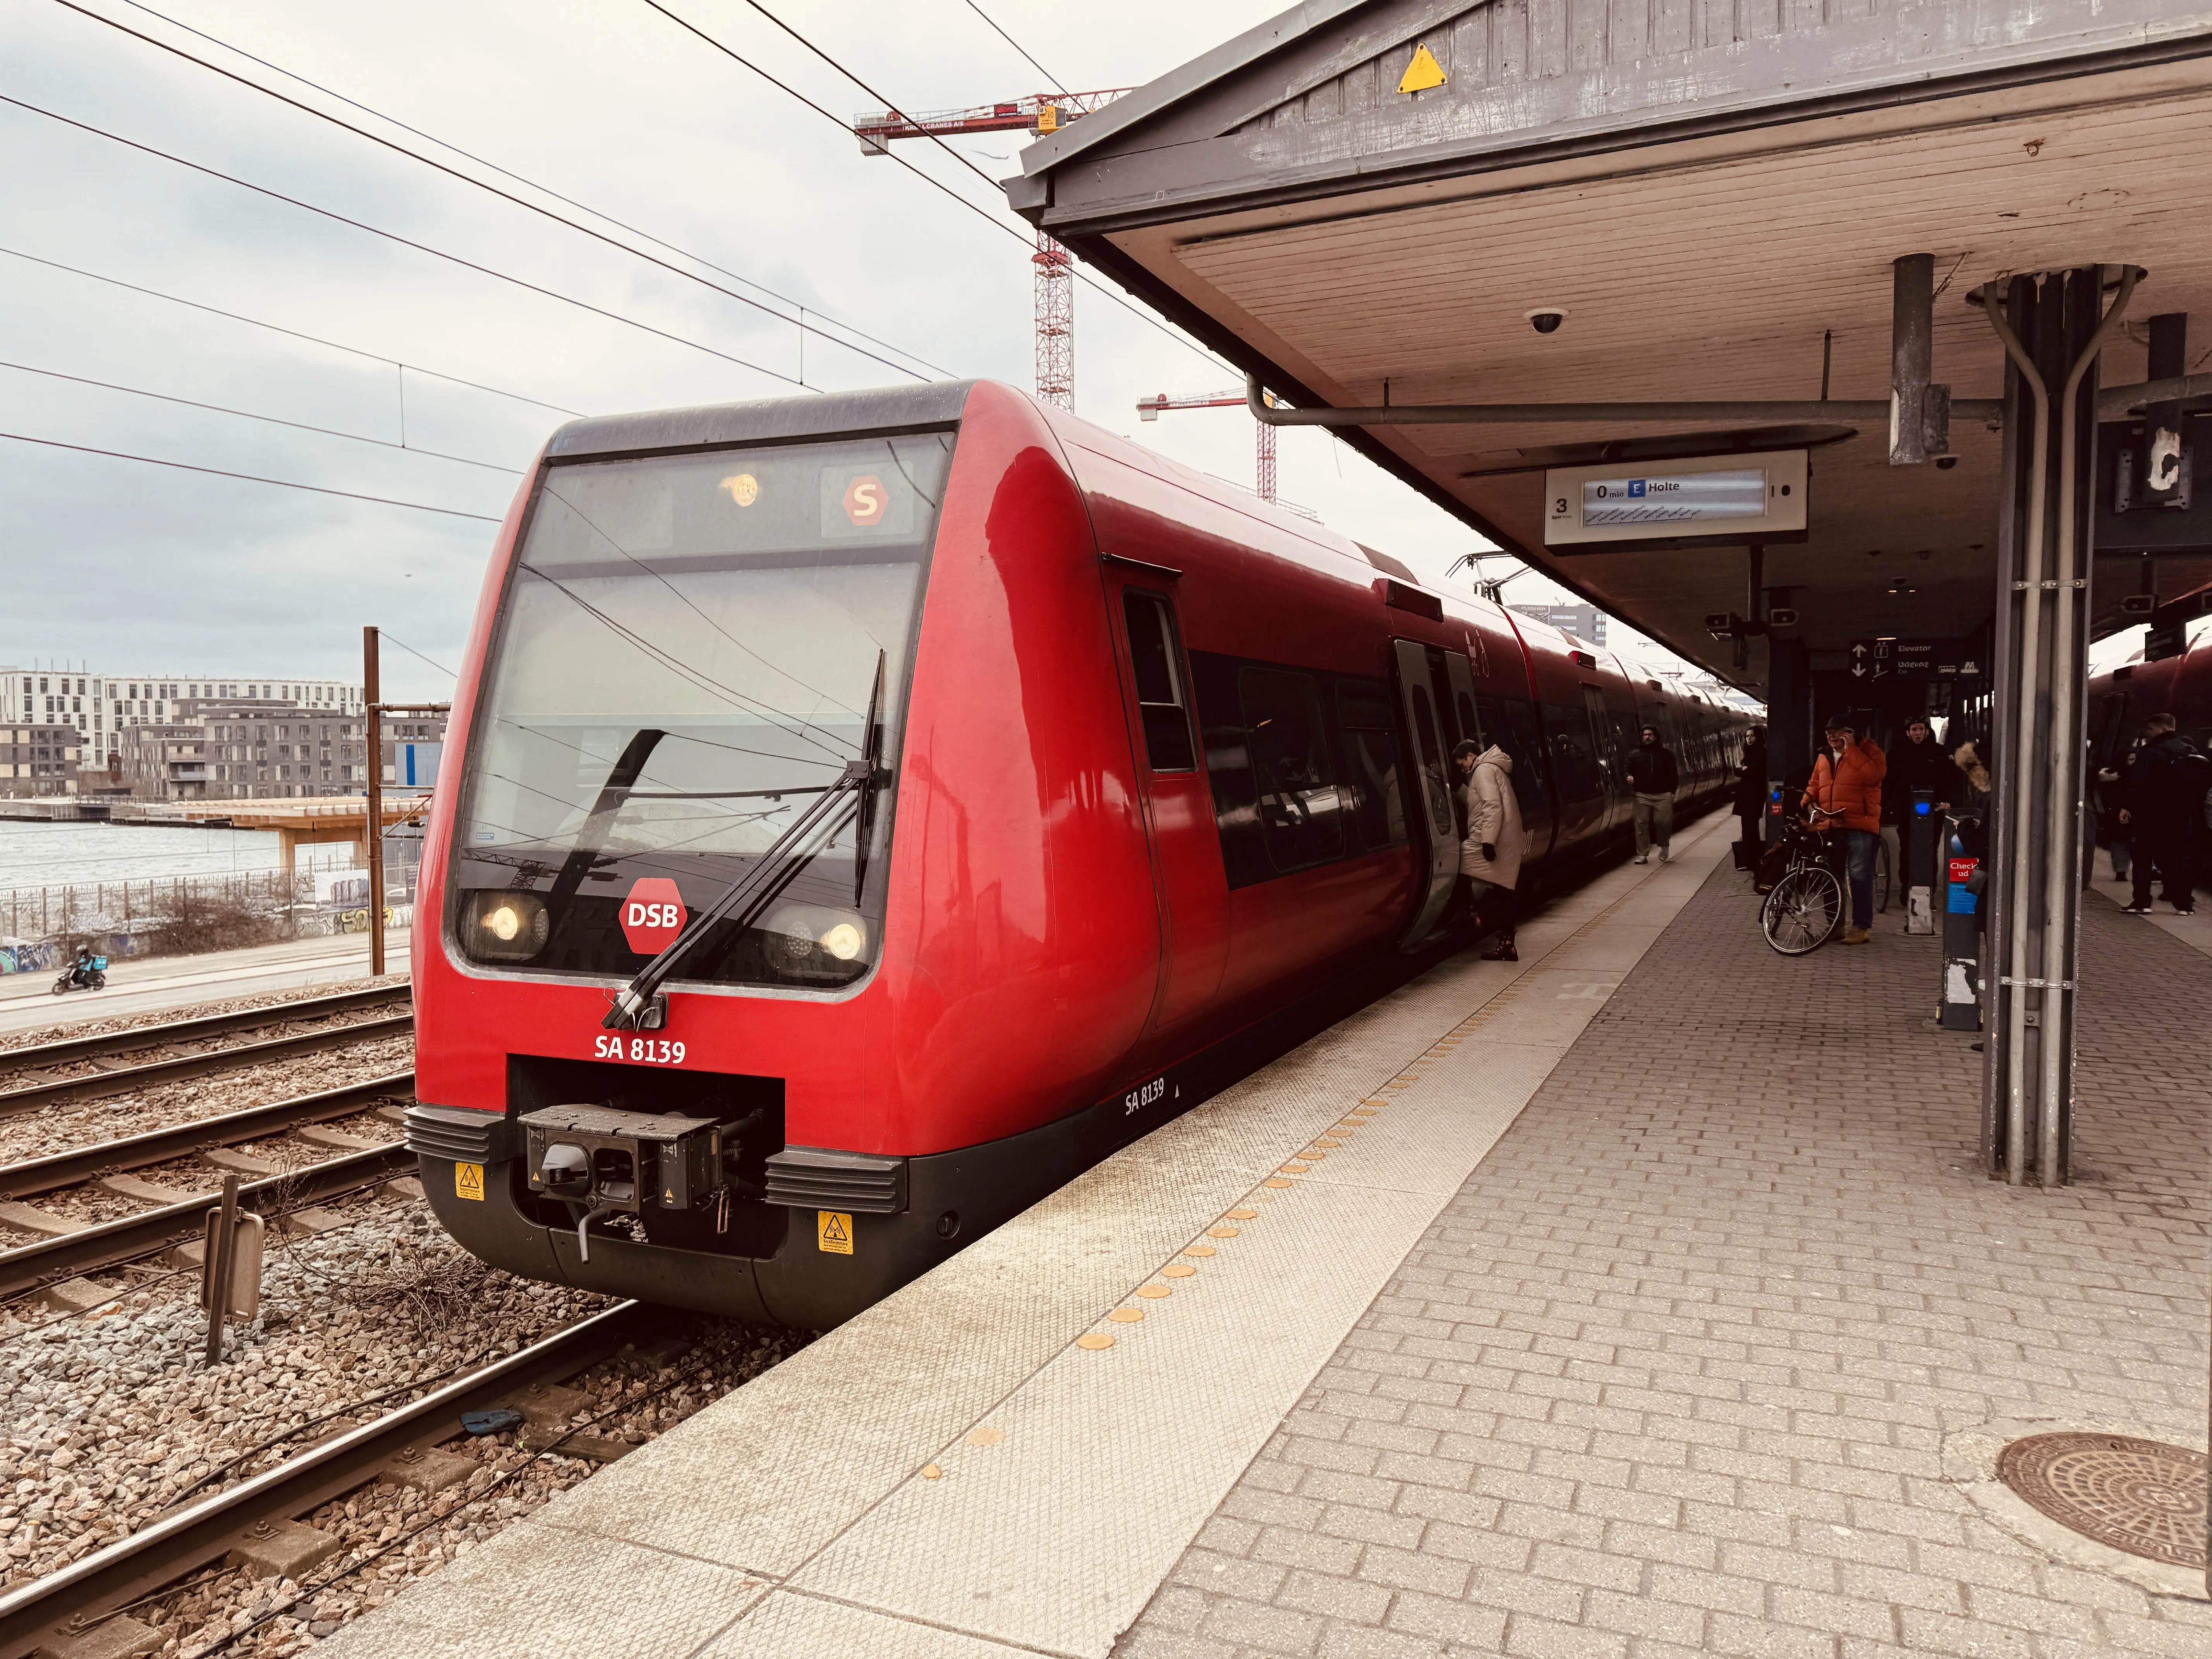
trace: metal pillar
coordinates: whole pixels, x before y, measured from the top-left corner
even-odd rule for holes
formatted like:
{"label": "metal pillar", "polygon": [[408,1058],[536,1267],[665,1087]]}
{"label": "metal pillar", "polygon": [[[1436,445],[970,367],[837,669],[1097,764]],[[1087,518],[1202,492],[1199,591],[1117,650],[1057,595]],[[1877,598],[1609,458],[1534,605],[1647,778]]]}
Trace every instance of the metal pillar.
{"label": "metal pillar", "polygon": [[[1769,637],[1768,755],[1770,805],[1773,804],[1773,791],[1784,786],[1787,780],[1808,774],[1814,760],[1813,694],[1808,650],[1802,640],[1778,640]],[[1765,838],[1771,842],[1780,838],[1783,823],[1771,811],[1766,820]],[[1785,798],[1780,803],[1785,817],[1797,812],[1797,801]]]}
{"label": "metal pillar", "polygon": [[386,971],[386,944],[384,927],[385,880],[381,774],[381,707],[379,639],[377,628],[368,625],[363,629],[366,771],[365,829],[369,891],[370,976],[381,976]]}
{"label": "metal pillar", "polygon": [[2098,353],[2118,325],[2140,272],[2124,267],[2110,310],[2104,309],[2104,267],[2010,279],[2001,306],[1993,283],[1980,297],[2008,356],[1993,705],[1996,748],[1988,865],[1990,908],[1984,981],[1988,1004],[1982,1151],[1985,1169],[2014,1184],[2064,1185],[2070,1159],[2085,702]]}

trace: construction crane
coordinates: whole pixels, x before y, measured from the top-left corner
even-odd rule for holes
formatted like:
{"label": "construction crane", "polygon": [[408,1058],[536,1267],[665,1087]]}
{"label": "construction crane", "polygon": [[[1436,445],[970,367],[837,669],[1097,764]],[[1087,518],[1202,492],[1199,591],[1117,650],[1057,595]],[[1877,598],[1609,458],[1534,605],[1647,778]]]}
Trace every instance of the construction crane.
{"label": "construction crane", "polygon": [[[987,106],[908,113],[894,110],[862,112],[854,118],[852,127],[865,155],[885,155],[892,141],[921,137],[935,138],[1022,129],[1042,137],[1132,90],[1126,88],[1085,93],[1036,94]],[[1035,233],[1034,270],[1036,395],[1042,400],[1072,410],[1074,399],[1073,259],[1067,250],[1040,228]]]}
{"label": "construction crane", "polygon": [[[1163,410],[1227,407],[1247,408],[1247,395],[1242,388],[1218,392],[1174,397],[1163,392],[1150,399],[1141,399],[1135,404],[1141,421],[1155,422]],[[1262,500],[1277,502],[1277,428],[1256,421],[1256,492]],[[1269,407],[1276,402],[1272,393],[1266,394]]]}

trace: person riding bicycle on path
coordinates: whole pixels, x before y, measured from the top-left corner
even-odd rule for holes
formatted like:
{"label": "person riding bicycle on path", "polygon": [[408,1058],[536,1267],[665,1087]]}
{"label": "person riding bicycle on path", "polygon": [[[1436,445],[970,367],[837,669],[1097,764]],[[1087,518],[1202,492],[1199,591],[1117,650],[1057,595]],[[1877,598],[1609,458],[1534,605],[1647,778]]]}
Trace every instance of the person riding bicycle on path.
{"label": "person riding bicycle on path", "polygon": [[1642,730],[1640,746],[1626,757],[1626,771],[1634,797],[1633,820],[1637,864],[1646,864],[1653,842],[1656,842],[1661,864],[1669,860],[1674,793],[1679,785],[1679,771],[1674,757],[1662,744],[1657,727],[1646,725]]}
{"label": "person riding bicycle on path", "polygon": [[1859,739],[1850,718],[1840,714],[1831,717],[1826,726],[1826,748],[1816,760],[1802,804],[1829,816],[1814,827],[1826,830],[1840,824],[1844,836],[1851,915],[1843,941],[1849,945],[1869,942],[1873,912],[1873,876],[1881,820],[1881,786],[1888,767],[1882,749],[1870,739]]}
{"label": "person riding bicycle on path", "polygon": [[1468,902],[1481,905],[1485,919],[1499,930],[1496,944],[1481,956],[1486,961],[1518,962],[1516,933],[1516,889],[1525,839],[1518,802],[1510,780],[1513,762],[1497,744],[1479,750],[1474,743],[1462,741],[1453,750],[1452,760],[1464,779],[1463,793],[1468,832],[1462,848],[1460,872],[1469,890]]}

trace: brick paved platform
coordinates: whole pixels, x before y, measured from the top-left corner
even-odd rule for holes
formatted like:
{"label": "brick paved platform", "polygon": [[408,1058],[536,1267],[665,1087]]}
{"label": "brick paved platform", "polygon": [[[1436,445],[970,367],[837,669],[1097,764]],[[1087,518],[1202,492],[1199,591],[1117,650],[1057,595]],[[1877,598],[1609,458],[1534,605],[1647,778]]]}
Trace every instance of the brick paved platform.
{"label": "brick paved platform", "polygon": [[2084,922],[2077,1186],[2053,1194],[1990,1183],[1973,1167],[1981,1056],[1932,1026],[1936,940],[1903,937],[1888,918],[1872,945],[1784,962],[1759,941],[1744,877],[1723,866],[1702,886],[1424,1237],[1115,1649],[1128,1659],[1297,1654],[1354,1659],[1502,1651],[1532,1656],[1809,1655],[2212,1655],[2212,1611],[2179,1569],[2135,1569],[1993,1501],[1974,1465],[2022,1424],[2110,1429],[2205,1445],[2208,1088],[2212,1074],[2212,965],[2200,951],[2093,897]]}

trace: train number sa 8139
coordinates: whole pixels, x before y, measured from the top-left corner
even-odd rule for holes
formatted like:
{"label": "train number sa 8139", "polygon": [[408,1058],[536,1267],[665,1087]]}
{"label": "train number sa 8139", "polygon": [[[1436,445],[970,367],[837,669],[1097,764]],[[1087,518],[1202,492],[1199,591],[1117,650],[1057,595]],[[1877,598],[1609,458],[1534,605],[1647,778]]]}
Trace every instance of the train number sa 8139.
{"label": "train number sa 8139", "polygon": [[682,1041],[603,1034],[594,1038],[594,1058],[625,1060],[651,1064],[681,1065],[685,1060],[686,1046]]}

